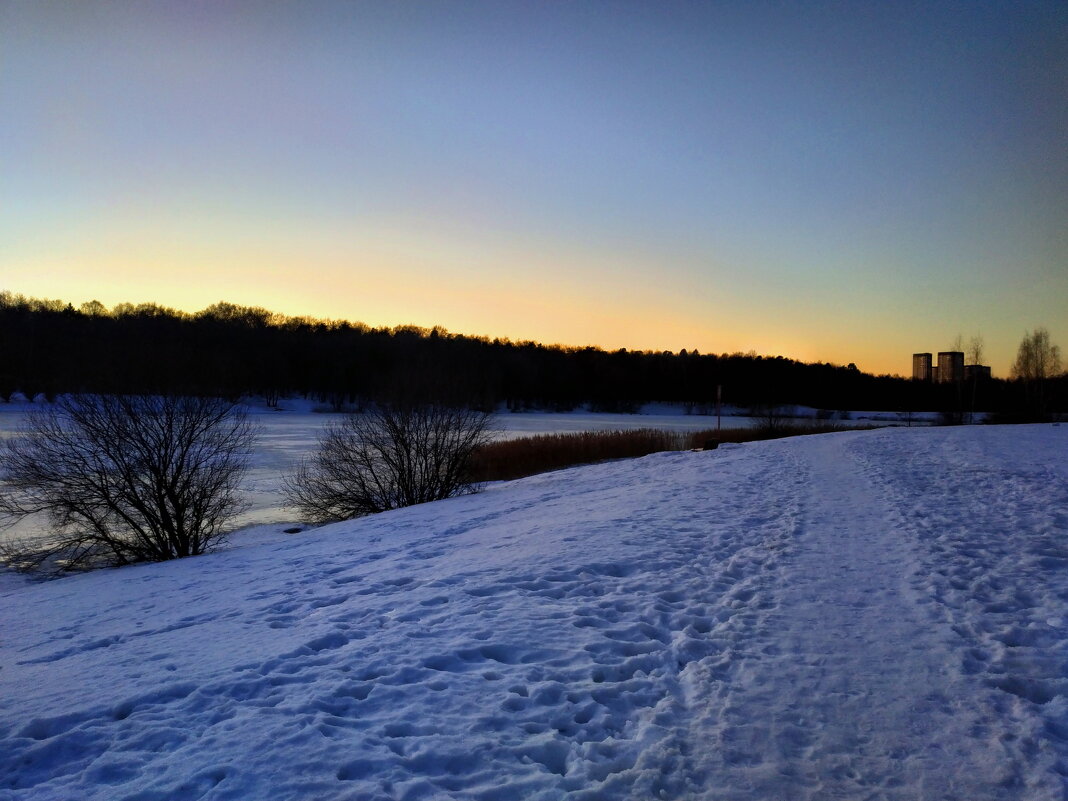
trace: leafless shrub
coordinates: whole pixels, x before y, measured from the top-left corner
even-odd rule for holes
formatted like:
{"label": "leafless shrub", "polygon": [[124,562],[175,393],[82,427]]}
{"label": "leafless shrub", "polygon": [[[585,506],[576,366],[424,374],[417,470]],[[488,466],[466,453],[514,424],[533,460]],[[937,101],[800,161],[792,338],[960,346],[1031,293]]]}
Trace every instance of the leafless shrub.
{"label": "leafless shrub", "polygon": [[473,491],[468,465],[472,452],[486,441],[490,413],[438,404],[382,404],[365,413],[348,415],[342,422],[329,427],[320,438],[318,452],[301,462],[295,474],[284,480],[284,491],[287,503],[309,521],[326,523],[441,499]]}
{"label": "leafless shrub", "polygon": [[0,548],[0,558],[17,569],[58,571],[171,559],[203,553],[224,539],[226,522],[247,507],[237,493],[257,431],[231,404],[213,398],[89,395],[60,397],[53,406],[31,413],[21,435],[0,444],[0,514],[8,524],[33,515],[45,515],[52,527],[48,537],[31,541],[6,541]]}
{"label": "leafless shrub", "polygon": [[788,409],[776,403],[766,402],[751,407],[750,414],[757,422],[756,427],[760,432],[763,438],[773,438],[784,435],[792,427]]}

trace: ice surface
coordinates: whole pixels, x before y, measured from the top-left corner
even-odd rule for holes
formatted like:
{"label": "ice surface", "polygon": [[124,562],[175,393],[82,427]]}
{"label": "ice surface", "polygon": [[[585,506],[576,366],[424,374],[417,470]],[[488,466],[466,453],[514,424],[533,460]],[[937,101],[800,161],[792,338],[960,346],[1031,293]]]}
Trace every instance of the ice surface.
{"label": "ice surface", "polygon": [[[260,433],[241,489],[251,508],[235,520],[233,528],[240,530],[293,521],[294,511],[283,507],[282,490],[283,475],[292,474],[301,458],[312,452],[324,427],[339,420],[339,415],[312,411],[320,406],[314,402],[300,399],[283,399],[278,409],[267,408],[260,402],[251,403],[247,408]],[[512,439],[531,435],[591,431],[614,431],[652,428],[676,432],[687,432],[714,429],[718,421],[714,415],[684,414],[680,404],[660,404],[643,405],[641,414],[594,413],[578,410],[570,412],[502,412],[494,417],[489,433],[492,439]],[[28,412],[46,405],[41,399],[36,405],[28,402],[0,403],[0,439],[15,435],[23,425]],[[0,537],[20,539],[48,536],[46,522],[38,518],[30,518],[0,533]],[[726,407],[721,422],[724,429],[748,428],[759,422],[736,407]],[[899,416],[894,413],[855,412],[850,417],[866,425],[899,423]],[[0,568],[0,591],[24,583],[20,577]],[[790,407],[789,411],[798,415],[800,421],[811,421],[816,410],[806,407]]]}
{"label": "ice surface", "polygon": [[1068,427],[1034,426],[854,432],[753,444],[710,452],[661,454],[492,485],[485,493],[351,521],[198,558],[83,575],[0,593],[0,799],[649,799],[1057,799],[1068,789]]}
{"label": "ice surface", "polygon": [[[234,528],[240,529],[267,524],[293,522],[294,511],[283,506],[281,493],[283,476],[294,471],[301,458],[313,451],[324,427],[339,420],[339,415],[312,411],[318,404],[300,399],[283,399],[280,409],[270,409],[259,403],[248,405],[248,412],[260,431],[242,488],[244,495],[251,507],[234,521]],[[489,434],[494,439],[509,439],[540,434],[592,431],[610,431],[649,428],[683,432],[716,428],[715,416],[685,415],[676,404],[648,404],[641,414],[613,414],[578,411],[562,413],[529,412],[523,413],[502,413],[495,416]],[[36,404],[25,402],[0,404],[0,439],[14,435],[21,429],[29,412],[46,405],[42,401]],[[0,532],[0,537],[29,538],[48,536],[45,521],[31,517],[9,531]],[[741,416],[725,416],[722,421],[724,428],[744,428],[753,425],[753,418]],[[0,589],[23,582],[6,571],[0,571]]]}

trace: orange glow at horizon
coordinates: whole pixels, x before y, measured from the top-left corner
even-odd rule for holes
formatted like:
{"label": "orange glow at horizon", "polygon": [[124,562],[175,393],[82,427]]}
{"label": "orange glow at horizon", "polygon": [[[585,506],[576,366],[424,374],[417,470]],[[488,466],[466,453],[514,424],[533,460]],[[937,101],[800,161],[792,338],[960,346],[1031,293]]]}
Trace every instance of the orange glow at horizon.
{"label": "orange glow at horizon", "polygon": [[[733,280],[662,281],[652,255],[591,250],[576,243],[482,236],[388,219],[367,220],[360,225],[300,218],[262,230],[258,225],[213,224],[206,215],[165,216],[128,211],[43,243],[23,242],[10,263],[8,290],[75,303],[98,300],[110,308],[121,302],[151,302],[193,313],[221,300],[284,314],[359,322],[373,327],[440,326],[453,333],[578,347],[679,352],[682,348],[708,353],[752,352],[809,362],[856,363],[864,372],[908,375],[913,350],[944,347],[936,336],[916,337],[917,346],[876,316],[838,311],[849,306],[847,289],[828,294],[822,310],[795,303],[768,314],[766,293],[758,268]],[[866,331],[862,339],[843,341],[839,333],[843,325]]]}
{"label": "orange glow at horizon", "polygon": [[[820,354],[817,344],[801,339],[757,337],[749,339],[742,334],[717,330],[669,314],[660,318],[627,316],[622,318],[605,311],[592,311],[580,302],[560,297],[552,293],[528,294],[521,297],[493,291],[477,296],[445,292],[413,303],[401,287],[382,293],[364,288],[351,299],[323,303],[311,297],[302,298],[300,291],[288,292],[270,288],[250,291],[235,284],[231,291],[221,287],[205,289],[189,284],[127,284],[122,290],[62,281],[10,287],[12,291],[34,297],[59,299],[77,306],[96,299],[110,309],[120,303],[151,303],[192,314],[220,301],[265,309],[291,317],[338,320],[386,328],[408,325],[429,329],[437,325],[454,334],[567,347],[598,347],[605,350],[662,351],[698,350],[701,354],[754,353],[764,356],[781,356],[805,362],[856,363],[868,373],[906,374],[904,356],[895,363],[883,364],[856,354],[836,354],[828,350]],[[539,315],[552,310],[551,320]]]}
{"label": "orange glow at horizon", "polygon": [[612,349],[755,353],[857,366],[868,373],[910,374],[912,353],[945,350],[956,337],[983,334],[993,375],[1005,376],[1024,332],[1043,325],[1063,347],[1068,339],[1068,197],[1063,94],[1065,7],[1054,3],[967,11],[922,3],[906,12],[881,4],[761,6],[681,3],[669,13],[641,4],[597,11],[584,4],[521,4],[506,10],[459,3],[432,9],[370,2],[341,4],[252,4],[237,13],[226,4],[131,4],[25,3],[0,6],[4,124],[0,126],[0,289],[79,302],[152,302],[195,312],[221,300],[291,315],[359,321],[372,326],[438,325],[456,333]]}

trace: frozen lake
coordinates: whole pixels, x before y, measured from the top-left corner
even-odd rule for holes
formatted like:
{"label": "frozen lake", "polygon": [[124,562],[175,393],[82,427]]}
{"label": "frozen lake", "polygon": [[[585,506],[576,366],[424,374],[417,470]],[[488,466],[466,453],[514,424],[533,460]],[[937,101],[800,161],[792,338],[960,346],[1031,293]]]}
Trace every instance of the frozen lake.
{"label": "frozen lake", "polygon": [[[311,401],[283,400],[279,411],[260,406],[249,407],[250,415],[260,428],[257,446],[245,480],[245,488],[252,507],[236,520],[237,528],[293,522],[296,514],[282,505],[281,490],[283,476],[293,471],[299,460],[313,450],[323,428],[344,415],[315,411]],[[717,428],[716,415],[684,414],[680,407],[664,404],[648,404],[641,414],[614,414],[580,411],[565,413],[524,412],[520,413],[503,412],[496,415],[492,424],[492,436],[496,439],[511,439],[530,435],[590,431],[628,430],[650,428],[679,432],[699,431]],[[0,438],[12,436],[19,430],[33,404],[0,404]],[[879,425],[896,424],[900,422],[894,413],[858,412],[851,415],[857,423]],[[724,414],[721,428],[750,428],[758,422],[756,418]],[[41,533],[39,523],[25,522],[0,536],[31,536]],[[809,414],[800,422],[811,422],[813,410],[800,410]]]}
{"label": "frozen lake", "polygon": [[[293,471],[299,460],[313,450],[324,427],[343,418],[341,414],[316,412],[305,402],[282,401],[282,411],[253,406],[249,409],[251,417],[260,428],[260,434],[245,484],[251,508],[236,520],[238,527],[291,522],[295,519],[294,512],[282,506],[281,489],[283,476]],[[492,426],[493,439],[509,439],[538,434],[652,428],[682,432],[715,429],[716,416],[681,414],[671,407],[653,406],[648,414],[605,414],[584,412],[562,413],[502,413],[495,416]],[[12,436],[20,429],[32,404],[0,404],[0,438]],[[723,416],[722,428],[744,428],[755,424],[753,418],[738,416]],[[38,534],[38,527],[27,521],[9,533],[20,536]]]}
{"label": "frozen lake", "polygon": [[[344,415],[296,411],[254,410],[252,415],[261,428],[261,435],[246,482],[252,507],[238,521],[240,526],[293,521],[294,513],[282,506],[280,494],[283,475],[293,471],[300,459],[312,451],[323,428],[331,423],[342,419]],[[715,417],[677,414],[598,414],[583,413],[504,413],[494,416],[491,435],[495,439],[510,439],[539,434],[648,428],[676,431],[698,431],[717,427]],[[749,427],[755,422],[749,417],[723,417],[723,428]]]}

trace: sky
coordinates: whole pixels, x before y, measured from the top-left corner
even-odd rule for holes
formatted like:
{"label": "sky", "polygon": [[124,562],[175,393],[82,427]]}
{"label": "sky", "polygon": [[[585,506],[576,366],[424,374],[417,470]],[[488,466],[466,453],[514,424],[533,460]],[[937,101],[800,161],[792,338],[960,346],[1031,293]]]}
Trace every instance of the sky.
{"label": "sky", "polygon": [[948,350],[957,336],[981,335],[995,375],[1006,375],[1023,332],[1044,325],[1064,350],[1068,344],[1068,5],[1063,2],[437,2],[64,2],[0,0],[0,289],[74,302],[152,302],[193,312],[220,300],[291,314],[390,325],[439,325],[458,333],[610,348],[760,353],[859,366],[868,372],[909,374],[912,352]]}

